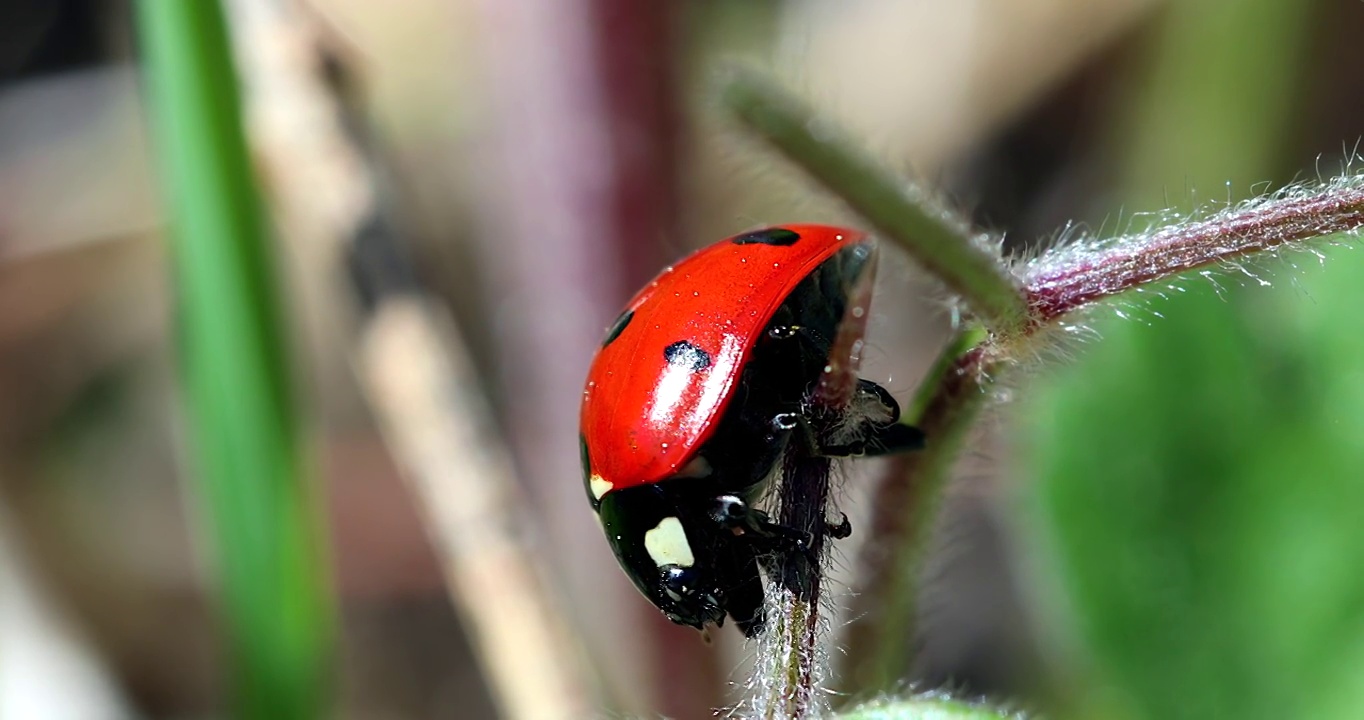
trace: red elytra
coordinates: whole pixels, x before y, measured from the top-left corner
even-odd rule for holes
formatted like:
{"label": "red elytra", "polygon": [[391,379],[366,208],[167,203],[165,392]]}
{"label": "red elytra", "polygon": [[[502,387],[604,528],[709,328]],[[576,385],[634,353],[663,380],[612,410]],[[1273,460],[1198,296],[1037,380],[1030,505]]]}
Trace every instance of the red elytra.
{"label": "red elytra", "polygon": [[598,497],[612,491],[660,481],[679,473],[707,440],[728,406],[749,355],[776,311],[808,274],[844,247],[869,241],[863,232],[832,226],[806,224],[781,226],[735,236],[702,249],[664,271],[631,300],[608,334],[590,369],[581,409],[580,424],[590,455],[591,482]]}

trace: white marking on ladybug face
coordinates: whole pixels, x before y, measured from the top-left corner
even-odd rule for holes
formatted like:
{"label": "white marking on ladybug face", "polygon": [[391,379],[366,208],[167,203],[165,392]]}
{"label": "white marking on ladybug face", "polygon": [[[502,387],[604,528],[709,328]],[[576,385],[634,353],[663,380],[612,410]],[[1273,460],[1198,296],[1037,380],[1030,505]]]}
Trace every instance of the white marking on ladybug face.
{"label": "white marking on ladybug face", "polygon": [[612,483],[603,479],[600,475],[592,474],[589,479],[589,483],[591,491],[595,499],[599,500],[614,487]]}
{"label": "white marking on ladybug face", "polygon": [[695,561],[685,532],[678,518],[674,517],[666,517],[654,528],[645,533],[644,544],[649,556],[658,566],[675,565],[682,567],[691,567]]}
{"label": "white marking on ladybug face", "polygon": [[699,454],[694,457],[674,475],[674,477],[691,478],[704,478],[709,476],[713,473],[713,468],[705,457]]}

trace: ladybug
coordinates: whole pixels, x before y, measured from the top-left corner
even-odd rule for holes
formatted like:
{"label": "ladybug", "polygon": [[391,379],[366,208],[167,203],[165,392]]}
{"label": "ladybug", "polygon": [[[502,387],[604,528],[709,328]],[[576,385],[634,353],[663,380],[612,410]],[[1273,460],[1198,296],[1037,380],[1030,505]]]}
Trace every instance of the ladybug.
{"label": "ladybug", "polygon": [[[763,627],[763,590],[758,559],[773,553],[808,548],[808,534],[779,525],[755,506],[788,447],[832,457],[898,452],[923,447],[919,430],[899,423],[899,406],[888,392],[871,382],[859,380],[852,417],[860,426],[855,443],[821,447],[806,416],[808,395],[823,371],[853,283],[871,268],[876,246],[863,232],[821,225],[783,225],[737,235],[703,249],[664,271],[637,294],[611,325],[589,371],[580,414],[580,446],[585,488],[615,555],[635,586],[673,621],[700,629],[729,617],[750,638]],[[845,518],[825,532],[843,538],[850,530]]]}

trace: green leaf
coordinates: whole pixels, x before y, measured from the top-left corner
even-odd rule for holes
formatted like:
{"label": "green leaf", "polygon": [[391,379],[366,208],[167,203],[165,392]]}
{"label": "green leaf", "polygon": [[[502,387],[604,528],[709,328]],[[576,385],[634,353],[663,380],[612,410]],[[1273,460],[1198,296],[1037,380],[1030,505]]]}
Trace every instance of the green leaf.
{"label": "green leaf", "polygon": [[287,720],[320,717],[325,709],[334,621],[317,507],[299,443],[302,437],[268,239],[242,131],[239,102],[222,10],[214,0],[139,0],[138,27],[149,90],[149,111],[171,221],[180,359],[198,501],[210,545],[235,679],[238,717]]}
{"label": "green leaf", "polygon": [[1059,590],[1074,613],[1075,634],[1098,663],[1098,677],[1137,718],[1356,717],[1364,696],[1364,521],[1364,334],[1351,332],[1364,281],[1364,262],[1338,251],[1325,268],[1300,276],[1301,288],[1288,287],[1247,297],[1236,308],[1189,301],[1167,311],[1168,320],[1104,324],[1104,340],[1090,348],[1084,364],[1052,377],[1025,410],[1032,467],[1038,479],[1034,509],[1052,557]]}
{"label": "green leaf", "polygon": [[905,699],[887,700],[870,703],[838,715],[839,720],[1023,720],[1026,716],[1021,713],[1002,710],[982,704],[933,695],[925,695]]}

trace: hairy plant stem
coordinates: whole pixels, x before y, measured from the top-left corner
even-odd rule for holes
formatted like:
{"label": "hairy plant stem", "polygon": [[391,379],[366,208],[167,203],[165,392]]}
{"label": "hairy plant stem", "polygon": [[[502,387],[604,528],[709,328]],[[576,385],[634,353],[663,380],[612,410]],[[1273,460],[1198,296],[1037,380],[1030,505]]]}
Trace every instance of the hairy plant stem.
{"label": "hairy plant stem", "polygon": [[823,121],[812,109],[762,76],[738,69],[726,76],[719,95],[728,110],[749,129],[785,155],[869,221],[886,238],[893,241],[966,302],[982,323],[997,333],[1010,334],[1026,323],[1027,308],[1012,276],[1002,264],[983,234],[976,234],[957,217],[934,205],[926,194],[866,156],[834,126]]}
{"label": "hairy plant stem", "polygon": [[1081,241],[1046,255],[1023,269],[1022,277],[1033,323],[1045,323],[1103,298],[1189,271],[1276,249],[1313,238],[1352,231],[1364,223],[1364,183],[1349,175],[1315,190],[1296,190],[1278,197],[1236,206],[1196,221],[1171,225],[1153,232],[1126,237],[1097,247]]}
{"label": "hairy plant stem", "polygon": [[858,558],[856,574],[857,590],[850,616],[857,619],[848,628],[843,676],[853,689],[889,689],[902,677],[913,644],[918,579],[944,487],[959,448],[989,395],[985,391],[993,374],[987,372],[984,346],[966,347],[979,333],[965,330],[950,342],[934,366],[943,370],[924,383],[906,419],[919,427],[930,440],[923,451],[895,457],[889,462],[875,487],[868,538]]}
{"label": "hairy plant stem", "polygon": [[827,675],[827,654],[820,645],[823,634],[820,606],[826,546],[822,525],[829,498],[831,463],[828,459],[793,453],[787,457],[784,465],[779,518],[788,527],[813,528],[809,559],[793,553],[772,562],[767,572],[773,580],[768,593],[767,612],[773,623],[762,641],[764,661],[760,661],[755,686],[760,693],[757,717],[771,719],[819,717],[824,709],[820,688]]}
{"label": "hairy plant stem", "polygon": [[[827,558],[828,510],[833,462],[830,458],[793,448],[785,455],[778,497],[778,520],[783,526],[807,533],[811,544],[806,551],[794,550],[775,557],[768,564],[769,587],[766,611],[770,624],[761,641],[759,661],[752,681],[754,716],[773,719],[819,717],[827,707],[820,689],[827,674],[827,653],[821,645],[826,623],[820,615],[823,566]],[[859,369],[877,263],[876,247],[870,244],[849,294],[824,370],[809,399],[809,417],[813,433],[820,443],[835,444],[846,440],[848,409],[858,388]]]}

